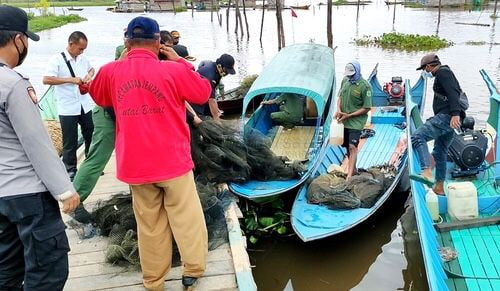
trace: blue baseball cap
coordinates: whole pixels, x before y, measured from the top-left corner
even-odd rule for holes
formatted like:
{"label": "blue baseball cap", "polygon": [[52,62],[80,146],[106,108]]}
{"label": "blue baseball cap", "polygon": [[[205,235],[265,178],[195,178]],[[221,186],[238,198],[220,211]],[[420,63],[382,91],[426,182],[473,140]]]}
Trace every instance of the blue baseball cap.
{"label": "blue baseball cap", "polygon": [[158,39],[160,36],[160,29],[158,23],[153,19],[146,17],[140,16],[131,20],[128,25],[127,30],[127,38],[132,39],[138,38],[147,39]]}

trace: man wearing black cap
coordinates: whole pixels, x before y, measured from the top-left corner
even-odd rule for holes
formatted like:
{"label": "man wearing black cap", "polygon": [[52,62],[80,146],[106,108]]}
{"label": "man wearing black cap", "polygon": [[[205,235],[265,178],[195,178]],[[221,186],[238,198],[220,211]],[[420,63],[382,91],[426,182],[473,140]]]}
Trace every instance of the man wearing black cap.
{"label": "man wearing black cap", "polygon": [[212,88],[212,92],[209,101],[205,104],[200,106],[198,105],[192,105],[193,109],[200,115],[210,116],[211,115],[213,119],[217,121],[220,120],[221,113],[218,107],[217,102],[215,98],[216,94],[216,88],[219,84],[222,78],[228,74],[235,74],[234,66],[235,62],[234,58],[228,54],[222,54],[215,62],[209,61],[202,61],[199,65],[197,72],[210,81]]}
{"label": "man wearing black cap", "polygon": [[[434,93],[433,104],[433,108],[434,116],[428,119],[425,124],[418,128],[412,136],[412,144],[419,158],[420,164],[422,169],[422,173],[418,175],[411,175],[410,178],[424,183],[433,188],[434,192],[439,195],[444,195],[444,183],[446,172],[447,151],[451,143],[455,129],[460,127],[461,121],[465,116],[465,111],[468,105],[462,102],[466,97],[461,88],[457,79],[454,74],[447,65],[442,65],[438,56],[431,52],[423,57],[417,70],[423,70],[423,75],[427,77],[435,77],[433,88]],[[436,165],[434,180],[431,167],[430,156],[426,142],[431,140],[435,140],[434,147],[432,154]]]}
{"label": "man wearing black cap", "polygon": [[12,70],[22,64],[28,52],[28,38],[38,42],[39,36],[27,30],[28,18],[23,10],[1,4],[0,9],[0,194],[0,290],[62,290],[68,275],[68,256],[69,246],[57,200],[62,201],[64,213],[72,212],[79,203],[79,197],[74,189],[63,164],[59,158],[44,126],[37,105],[37,97],[33,88],[28,79]]}

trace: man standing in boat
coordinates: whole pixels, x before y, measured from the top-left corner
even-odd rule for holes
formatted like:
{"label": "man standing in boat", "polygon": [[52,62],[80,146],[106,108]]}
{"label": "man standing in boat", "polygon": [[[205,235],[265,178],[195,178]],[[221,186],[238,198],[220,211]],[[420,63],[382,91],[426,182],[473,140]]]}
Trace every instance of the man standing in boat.
{"label": "man standing in boat", "polygon": [[359,140],[363,129],[367,121],[368,115],[372,105],[372,89],[370,85],[361,75],[360,63],[355,60],[346,65],[344,73],[345,77],[342,82],[337,103],[337,110],[335,117],[338,122],[342,122],[344,126],[344,142],[342,146],[347,149],[348,163],[347,180],[357,173],[356,166]]}
{"label": "man standing in boat", "polygon": [[212,88],[212,92],[208,102],[202,105],[198,105],[192,104],[193,109],[195,110],[198,115],[210,116],[216,121],[220,121],[221,112],[219,109],[216,98],[216,88],[220,83],[221,79],[225,76],[229,74],[235,74],[234,66],[235,62],[234,58],[228,54],[222,54],[215,62],[211,61],[202,61],[199,65],[197,72],[204,77],[210,81]]}
{"label": "man standing in boat", "polygon": [[68,213],[74,210],[79,202],[79,197],[72,185],[63,164],[59,158],[43,124],[37,104],[38,100],[34,89],[28,79],[13,69],[23,63],[28,53],[29,40],[38,41],[40,36],[28,31],[28,15],[21,9],[0,4],[0,191],[0,290],[63,290],[68,274],[68,257],[69,245],[61,215],[58,200],[63,203],[63,212]]}
{"label": "man standing in boat", "polygon": [[[451,69],[446,65],[442,65],[438,56],[431,52],[423,57],[417,70],[423,70],[423,75],[430,78],[435,77],[433,88],[434,93],[433,104],[433,108],[434,116],[430,118],[420,127],[416,130],[411,139],[412,144],[417,154],[422,169],[422,173],[418,175],[411,175],[410,178],[424,183],[433,188],[434,192],[439,195],[444,195],[444,182],[446,174],[447,151],[452,141],[454,133],[454,129],[458,129],[461,125],[461,121],[465,116],[465,107],[461,106],[460,101],[462,90],[457,79]],[[432,153],[435,163],[435,180],[433,177],[431,166],[431,162],[427,141],[434,140],[434,148]]]}
{"label": "man standing in boat", "polygon": [[[185,101],[201,104],[207,101],[211,91],[210,83],[198,74],[190,63],[177,55],[173,49],[165,46],[160,48],[160,31],[158,23],[153,19],[141,16],[132,19],[127,28],[127,46],[130,50],[124,60],[112,62],[102,67],[90,87],[90,94],[99,106],[113,106],[116,114],[116,145],[117,175],[120,180],[130,184],[138,233],[138,245],[144,285],[148,290],[164,290],[165,278],[171,267],[174,233],[184,266],[182,284],[186,287],[193,286],[199,277],[204,273],[208,251],[207,231],[202,208],[194,181],[190,144],[190,133],[186,120]],[[169,61],[159,62],[158,55],[161,51]]]}

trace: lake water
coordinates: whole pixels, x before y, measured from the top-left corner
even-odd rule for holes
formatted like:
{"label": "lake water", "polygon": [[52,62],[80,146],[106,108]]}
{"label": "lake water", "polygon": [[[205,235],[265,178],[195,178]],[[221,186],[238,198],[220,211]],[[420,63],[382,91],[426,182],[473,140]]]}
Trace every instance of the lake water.
{"label": "lake water", "polygon": [[[255,279],[260,290],[282,290],[288,284],[296,290],[425,290],[426,283],[412,211],[405,213],[403,205],[407,194],[395,192],[394,197],[378,215],[353,231],[320,242],[305,244],[295,239],[271,241],[266,241],[255,247],[250,247]],[[341,81],[344,64],[353,59],[361,61],[363,75],[367,77],[375,65],[379,62],[379,81],[388,82],[392,76],[401,76],[416,81],[419,75],[415,70],[424,52],[403,52],[370,47],[356,47],[352,39],[366,35],[377,36],[385,32],[395,31],[404,33],[437,34],[437,9],[414,9],[396,5],[396,18],[393,26],[393,6],[386,6],[382,0],[376,0],[372,4],[360,7],[358,19],[356,6],[333,7],[333,32],[336,62],[337,81]],[[227,89],[237,86],[242,77],[251,74],[258,74],[277,52],[277,45],[275,11],[266,11],[262,45],[259,41],[260,24],[262,11],[249,9],[247,13],[250,30],[250,38],[238,36],[234,33],[234,10],[231,10],[229,34],[226,30],[225,10],[221,10],[223,17],[223,27],[216,22],[210,23],[210,12],[180,13],[147,13],[149,17],[155,18],[163,29],[180,31],[182,44],[187,46],[191,55],[197,57],[197,62],[208,59],[215,60],[221,53],[229,53],[235,57],[237,74],[223,79]],[[487,89],[478,72],[485,68],[496,83],[500,82],[500,37],[497,26],[489,16],[493,12],[491,7],[483,11],[455,10],[443,10],[438,35],[455,43],[455,45],[437,52],[443,63],[450,65],[470,99],[471,105],[469,112],[483,127],[489,110]],[[123,30],[131,19],[139,14],[118,14],[105,11],[105,7],[87,7],[79,13],[89,21],[40,32],[41,41],[30,43],[29,56],[19,71],[29,76],[40,96],[45,89],[41,81],[48,59],[65,49],[68,35],[75,30],[83,31],[88,36],[89,44],[86,54],[96,68],[113,59],[115,47],[122,43]],[[326,45],[326,6],[313,5],[309,10],[296,10],[298,18],[292,18],[290,10],[283,10],[284,26],[287,44],[312,41]],[[454,24],[456,22],[490,24],[489,27]],[[485,45],[466,45],[467,41],[484,41]],[[426,115],[430,114],[431,101],[426,103]],[[62,13],[62,8],[56,8],[56,13]]]}

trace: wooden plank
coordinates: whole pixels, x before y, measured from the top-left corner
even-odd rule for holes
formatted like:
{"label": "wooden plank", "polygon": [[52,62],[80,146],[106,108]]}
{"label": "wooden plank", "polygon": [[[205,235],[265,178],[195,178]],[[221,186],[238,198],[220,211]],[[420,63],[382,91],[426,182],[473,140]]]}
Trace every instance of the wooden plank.
{"label": "wooden plank", "polygon": [[280,126],[271,146],[271,150],[278,156],[285,156],[292,160],[303,160],[307,158],[307,154],[309,150],[315,131],[315,127],[307,126],[297,126],[290,130],[286,130],[281,126]]}
{"label": "wooden plank", "polygon": [[244,291],[254,291],[258,289],[253,278],[249,258],[245,248],[245,242],[239,224],[235,209],[237,208],[236,204],[233,202],[226,211],[226,221],[233,260],[234,269],[239,290]]}
{"label": "wooden plank", "polygon": [[480,291],[480,288],[478,284],[476,279],[466,279],[467,289],[464,290],[473,291]]}
{"label": "wooden plank", "polygon": [[490,280],[484,279],[478,279],[476,281],[478,285],[480,290],[483,291],[495,291],[492,287],[490,283]]}
{"label": "wooden plank", "polygon": [[459,231],[451,231],[450,233],[453,243],[453,244],[458,252],[458,256],[457,258],[461,271],[462,274],[465,275],[473,274],[467,253],[467,250],[461,236],[460,237]]}
{"label": "wooden plank", "polygon": [[464,273],[465,276],[480,277],[485,277],[486,273],[480,257],[473,240],[471,236],[463,236],[462,238],[465,246],[467,250],[467,254],[469,259],[470,267],[473,271],[473,273]]}
{"label": "wooden plank", "polygon": [[496,238],[492,237],[483,237],[483,240],[488,249],[488,252],[495,267],[497,274],[500,274],[500,253],[499,249],[498,242],[500,239],[500,237]]}
{"label": "wooden plank", "polygon": [[[136,273],[140,271],[134,267],[122,267],[117,265],[113,265],[106,263],[95,263],[95,264],[75,266],[72,267],[69,276],[69,278],[73,279],[78,278],[86,278],[95,276],[100,275],[124,273]],[[220,260],[207,262],[207,268],[204,276],[213,276],[223,274],[235,273],[232,270],[232,259],[229,255],[229,258],[226,257],[225,260]],[[171,268],[171,270],[168,275],[168,278],[176,279],[181,278],[182,274],[182,266],[176,266]]]}
{"label": "wooden plank", "polygon": [[490,225],[495,225],[500,223],[500,216],[494,216],[496,217],[491,217],[472,219],[461,221],[446,222],[434,224],[435,229],[439,232],[469,228],[471,232],[471,235],[481,235],[481,232],[477,229],[473,229],[473,228]]}
{"label": "wooden plank", "polygon": [[[237,287],[236,281],[233,275],[221,275],[219,276],[203,277],[199,279],[199,282],[196,287],[196,290],[217,291],[229,291],[238,290]],[[183,289],[182,282],[181,280],[171,280],[165,282],[165,291],[178,291]],[[109,288],[104,290],[117,291],[127,291],[144,290],[141,283],[136,285],[128,286],[122,286],[114,288]]]}
{"label": "wooden plank", "polygon": [[[483,237],[479,236],[473,238],[473,241],[476,247],[476,249],[479,255],[481,262],[486,274],[486,277],[491,278],[498,278],[499,274],[492,260],[492,257],[488,248],[488,247],[484,241]],[[493,247],[496,249],[496,246]]]}
{"label": "wooden plank", "polygon": [[[110,288],[115,288],[121,286],[125,286],[138,285],[142,284],[142,274],[139,272],[122,272],[117,273],[71,278],[67,280],[66,287],[67,290],[96,290]],[[204,276],[229,275],[234,274],[234,269],[231,261],[222,261],[220,262],[215,262],[207,263],[207,267]],[[177,280],[181,279],[182,273],[181,267],[177,267],[172,269],[167,276],[167,280]]]}
{"label": "wooden plank", "polygon": [[[105,249],[103,250],[74,254],[69,254],[69,263],[70,267],[89,265],[103,263],[105,263]],[[230,250],[228,244],[225,244],[218,248],[209,252],[208,251],[207,262],[213,262],[222,261],[226,260],[231,259],[231,255]]]}

